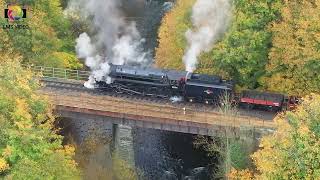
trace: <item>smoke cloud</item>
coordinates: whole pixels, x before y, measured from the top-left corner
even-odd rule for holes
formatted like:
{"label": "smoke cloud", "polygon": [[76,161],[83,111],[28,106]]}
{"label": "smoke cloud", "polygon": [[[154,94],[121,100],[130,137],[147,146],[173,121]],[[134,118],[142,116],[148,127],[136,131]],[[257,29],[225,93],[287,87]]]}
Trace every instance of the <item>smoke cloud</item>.
{"label": "smoke cloud", "polygon": [[201,52],[210,50],[214,44],[218,39],[227,29],[228,25],[230,21],[231,13],[231,0],[197,0],[192,10],[192,17],[191,15],[194,30],[189,29],[185,34],[188,43],[188,47],[183,58],[186,67],[186,71],[193,72],[196,68],[198,61],[197,59]]}
{"label": "smoke cloud", "polygon": [[139,65],[144,64],[149,64],[147,63],[153,59],[148,58],[148,53],[143,51],[141,46],[144,41],[137,30],[135,22],[127,22],[124,14],[121,9],[125,9],[123,3],[119,0],[74,0],[69,3],[68,11],[75,11],[80,12],[81,17],[92,21],[91,37],[86,33],[81,34],[76,41],[76,50],[79,58],[85,59],[85,64],[92,70],[92,74],[84,85],[89,88],[94,88],[95,80],[110,83],[110,79],[108,75],[110,69],[109,64],[110,63],[118,65],[129,64]]}

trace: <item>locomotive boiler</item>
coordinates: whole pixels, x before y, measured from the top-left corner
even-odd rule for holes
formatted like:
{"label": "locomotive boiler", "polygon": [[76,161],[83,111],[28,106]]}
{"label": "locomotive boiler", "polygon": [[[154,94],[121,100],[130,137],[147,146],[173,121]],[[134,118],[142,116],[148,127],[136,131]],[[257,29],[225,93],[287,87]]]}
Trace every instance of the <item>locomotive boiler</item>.
{"label": "locomotive boiler", "polygon": [[[150,96],[166,97],[171,95],[171,88],[169,79],[167,75],[164,70],[152,68],[147,68],[135,67],[123,65],[110,65],[110,71],[109,76],[111,79],[111,83],[112,87],[117,89],[119,93],[120,92],[124,92],[132,94],[136,94]],[[107,86],[109,84],[104,84]]]}

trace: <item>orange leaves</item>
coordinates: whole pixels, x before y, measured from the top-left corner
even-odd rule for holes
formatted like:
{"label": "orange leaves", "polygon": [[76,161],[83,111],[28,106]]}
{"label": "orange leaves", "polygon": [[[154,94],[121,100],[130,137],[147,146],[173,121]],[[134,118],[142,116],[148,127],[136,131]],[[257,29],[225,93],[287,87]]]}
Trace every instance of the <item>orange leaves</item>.
{"label": "orange leaves", "polygon": [[0,174],[4,172],[9,169],[9,164],[7,164],[7,162],[2,158],[0,158]]}
{"label": "orange leaves", "polygon": [[319,140],[320,132],[318,130],[320,122],[320,95],[313,94],[304,98],[303,103],[299,106],[295,112],[288,112],[277,117],[276,119],[278,126],[276,132],[272,135],[267,136],[262,138],[260,145],[261,149],[252,155],[252,157],[259,173],[254,176],[258,179],[277,179],[281,178],[288,179],[299,179],[303,178],[316,179],[320,179],[320,174],[315,172],[320,169],[319,165],[320,139]]}
{"label": "orange leaves", "polygon": [[[320,11],[320,6],[315,6],[312,2],[304,0],[305,1],[286,1],[281,11],[282,21],[272,24],[271,29],[273,36],[273,41],[272,39],[273,47],[269,55],[269,63],[266,68],[271,77],[265,79],[264,82],[269,90],[285,92],[296,95],[306,95],[311,92],[319,92],[320,84],[316,82],[320,80],[319,67],[316,65],[320,65],[320,51],[319,47],[320,37],[320,27],[319,23]],[[314,1],[319,4],[319,0]]]}
{"label": "orange leaves", "polygon": [[12,147],[10,146],[8,146],[3,150],[2,155],[5,159],[6,158],[10,157],[10,156],[12,153]]}
{"label": "orange leaves", "polygon": [[252,172],[251,172],[247,169],[239,171],[235,169],[232,169],[230,174],[228,174],[228,179],[233,180],[250,180],[254,179]]}
{"label": "orange leaves", "polygon": [[320,95],[312,94],[305,97],[301,105],[297,108],[295,112],[288,112],[278,115],[275,120],[277,123],[277,128],[274,134],[262,137],[259,147],[260,149],[251,156],[254,162],[256,169],[254,174],[247,170],[238,171],[234,170],[229,174],[229,179],[238,179],[236,180],[246,179],[320,179],[320,102]]}
{"label": "orange leaves", "polygon": [[191,11],[191,8],[195,1],[195,0],[186,1],[182,0],[178,0],[174,8],[164,16],[161,26],[160,26],[158,35],[159,37],[159,45],[156,51],[156,65],[159,67],[180,69],[184,69],[183,66],[182,58],[186,44],[185,38],[184,34],[190,26],[189,12]]}

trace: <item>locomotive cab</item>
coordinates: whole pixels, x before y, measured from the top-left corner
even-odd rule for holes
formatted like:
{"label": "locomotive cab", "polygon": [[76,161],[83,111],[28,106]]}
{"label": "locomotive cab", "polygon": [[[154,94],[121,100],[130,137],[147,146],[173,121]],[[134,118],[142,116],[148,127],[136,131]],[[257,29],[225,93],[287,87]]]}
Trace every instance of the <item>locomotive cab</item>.
{"label": "locomotive cab", "polygon": [[223,79],[219,76],[207,75],[201,74],[197,74],[191,73],[189,72],[186,77],[185,88],[185,95],[184,93],[185,98],[191,102],[197,102],[209,104],[213,104],[213,103],[217,104],[221,98],[227,94],[232,95],[233,91],[233,85],[222,80]]}

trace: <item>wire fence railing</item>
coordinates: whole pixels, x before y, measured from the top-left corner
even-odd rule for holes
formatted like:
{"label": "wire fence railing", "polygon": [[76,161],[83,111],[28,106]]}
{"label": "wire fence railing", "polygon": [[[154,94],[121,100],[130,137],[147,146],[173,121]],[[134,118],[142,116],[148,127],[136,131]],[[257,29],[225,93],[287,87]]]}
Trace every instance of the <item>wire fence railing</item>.
{"label": "wire fence railing", "polygon": [[[111,100],[104,97],[99,96],[98,100],[91,96],[89,97],[83,97],[79,99],[79,94],[69,94],[67,98],[62,95],[60,94],[55,96],[56,103],[59,102],[64,102],[63,105],[71,105],[72,102],[77,104],[92,105],[85,108],[104,110],[107,106],[109,110],[114,108],[117,112],[120,110],[125,110],[123,113],[136,112],[132,114],[139,114],[148,115],[146,112],[151,113],[150,115],[153,116],[157,115],[162,118],[166,118],[186,121],[190,120],[194,122],[199,122],[211,124],[230,126],[239,126],[246,125],[256,127],[268,127],[270,128],[274,126],[273,122],[266,120],[258,118],[249,118],[245,116],[223,116],[221,113],[212,111],[205,111],[198,109],[181,108],[165,107],[155,107],[153,103],[152,105],[135,103],[131,105],[126,102],[118,101],[113,100],[113,104],[105,104],[105,102],[110,102]],[[84,81],[88,80],[90,73],[89,71],[76,70],[50,67],[24,65],[25,67],[30,68],[33,72],[41,74],[43,78],[55,79],[59,79],[74,80]],[[72,96],[77,96],[69,102],[66,101]],[[142,105],[145,109],[141,110]]]}
{"label": "wire fence railing", "polygon": [[37,66],[23,65],[24,67],[29,68],[34,72],[42,75],[42,77],[47,78],[55,78],[73,80],[79,80],[84,81],[88,80],[90,73],[89,71],[77,70],[69,69],[57,68],[51,67]]}

